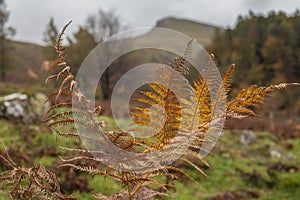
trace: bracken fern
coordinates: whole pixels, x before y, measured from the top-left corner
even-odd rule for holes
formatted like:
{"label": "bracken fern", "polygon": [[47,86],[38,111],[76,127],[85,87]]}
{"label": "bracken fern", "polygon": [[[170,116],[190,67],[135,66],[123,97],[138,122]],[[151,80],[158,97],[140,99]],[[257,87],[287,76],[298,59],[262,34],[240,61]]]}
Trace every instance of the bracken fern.
{"label": "bracken fern", "polygon": [[38,199],[43,200],[47,199],[52,200],[71,200],[76,198],[72,195],[68,196],[61,193],[59,184],[56,175],[52,172],[46,170],[43,166],[39,165],[32,167],[28,168],[17,165],[10,157],[2,140],[1,143],[4,149],[4,155],[0,155],[0,157],[4,162],[10,169],[6,171],[0,173],[0,184],[2,189],[7,190],[10,198],[13,199]]}
{"label": "bracken fern", "polygon": [[[200,166],[199,162],[209,167],[209,165],[199,153],[199,150],[206,151],[202,147],[203,143],[212,139],[208,132],[212,122],[220,119],[231,118],[243,119],[252,116],[256,116],[255,109],[260,107],[271,93],[277,89],[283,89],[290,85],[300,85],[296,83],[273,85],[266,87],[253,86],[240,92],[235,98],[224,105],[218,102],[225,100],[230,91],[235,64],[231,65],[220,81],[216,90],[210,91],[209,88],[216,85],[217,69],[212,67],[215,61],[214,56],[210,56],[208,63],[203,72],[205,79],[199,75],[199,79],[194,81],[192,85],[187,81],[183,81],[180,77],[188,75],[190,67],[188,60],[191,53],[192,39],[187,45],[185,53],[182,57],[175,58],[174,62],[156,67],[161,79],[166,84],[162,85],[158,82],[148,84],[150,90],[139,92],[144,96],[135,100],[145,106],[135,107],[131,113],[134,123],[128,128],[128,132],[124,131],[103,131],[101,122],[96,119],[102,107],[93,107],[91,103],[80,90],[65,60],[64,48],[62,46],[62,37],[68,25],[66,25],[56,41],[55,48],[60,61],[58,66],[63,68],[60,72],[49,77],[46,81],[53,80],[60,81],[60,89],[49,94],[49,98],[55,97],[55,103],[46,114],[44,122],[59,135],[66,138],[72,137],[82,140],[88,141],[90,145],[96,147],[91,150],[80,148],[72,148],[62,147],[63,149],[81,154],[82,155],[67,159],[61,158],[66,163],[59,167],[70,167],[94,175],[111,176],[125,188],[113,196],[106,197],[101,194],[94,194],[98,199],[152,199],[156,196],[162,196],[167,195],[169,185],[157,180],[158,176],[166,177],[170,180],[178,178],[178,172],[187,176],[193,180],[189,174],[175,165],[166,165],[158,169],[133,172],[125,172],[114,168],[117,162],[112,156],[111,161],[105,160],[112,165],[97,168],[86,165],[79,165],[77,161],[93,161],[101,164],[101,160],[93,155],[107,155],[103,150],[96,148],[103,142],[102,138],[121,149],[130,152],[142,152],[146,154],[163,150],[168,153],[158,162],[163,163],[172,163],[178,159],[192,166],[201,174],[206,175]],[[135,131],[152,136],[152,139],[142,139],[131,137],[130,131]],[[190,146],[186,148],[182,147],[182,151],[176,152],[184,140],[191,140]],[[215,111],[222,106],[226,107],[224,114],[215,116]],[[75,126],[92,134],[81,135],[77,132]],[[159,190],[153,190],[153,185],[159,186]],[[211,95],[216,97],[215,101],[210,100]],[[177,94],[173,93],[172,88],[176,88]],[[190,92],[194,92],[194,96],[188,96]],[[150,128],[146,129],[138,128],[141,126]],[[61,99],[69,99],[63,103]],[[59,108],[67,108],[62,110]]]}

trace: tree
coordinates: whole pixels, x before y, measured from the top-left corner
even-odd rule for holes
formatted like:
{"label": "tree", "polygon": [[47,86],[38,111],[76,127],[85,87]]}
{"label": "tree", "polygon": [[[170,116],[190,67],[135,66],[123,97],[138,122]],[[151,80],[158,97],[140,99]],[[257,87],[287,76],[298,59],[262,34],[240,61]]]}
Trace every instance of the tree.
{"label": "tree", "polygon": [[123,24],[119,17],[115,12],[114,10],[110,10],[106,11],[100,9],[97,14],[91,15],[88,17],[87,21],[87,25],[86,27],[88,31],[92,34],[96,42],[99,43],[107,39],[113,35],[121,31],[126,29],[126,25]]}
{"label": "tree", "polygon": [[[105,11],[100,9],[97,14],[92,15],[88,17],[86,29],[92,34],[95,42],[98,43],[102,42],[121,31],[126,29],[126,25],[122,23],[122,22],[115,12],[114,10]],[[112,70],[112,68],[107,68],[104,73],[100,81],[101,85],[101,87],[102,97],[105,99],[109,99],[111,94],[112,77],[114,74],[115,70]],[[108,54],[110,50],[108,45],[108,48],[106,52]],[[117,70],[121,70],[119,67]]]}
{"label": "tree", "polygon": [[69,44],[69,48],[67,48],[67,54],[74,55],[71,59],[67,57],[69,63],[73,66],[74,66],[74,69],[72,69],[73,73],[76,73],[81,64],[90,51],[98,44],[94,41],[94,38],[92,34],[88,32],[85,28],[81,27],[80,26],[78,32],[74,33],[73,38],[68,38]]}
{"label": "tree", "polygon": [[54,20],[55,19],[51,18],[48,24],[47,24],[45,32],[43,33],[44,37],[43,39],[46,45],[45,50],[44,48],[44,53],[47,58],[48,59],[52,60],[56,58],[56,54],[54,49],[53,46],[54,43],[58,35],[58,31],[57,27],[54,22]]}
{"label": "tree", "polygon": [[6,64],[7,66],[6,59],[6,54],[7,48],[6,41],[9,36],[13,36],[15,33],[16,32],[14,28],[5,26],[7,24],[9,17],[9,12],[7,9],[6,4],[4,0],[0,0],[0,61],[1,77],[2,81],[5,81],[6,75],[6,71],[7,69]]}

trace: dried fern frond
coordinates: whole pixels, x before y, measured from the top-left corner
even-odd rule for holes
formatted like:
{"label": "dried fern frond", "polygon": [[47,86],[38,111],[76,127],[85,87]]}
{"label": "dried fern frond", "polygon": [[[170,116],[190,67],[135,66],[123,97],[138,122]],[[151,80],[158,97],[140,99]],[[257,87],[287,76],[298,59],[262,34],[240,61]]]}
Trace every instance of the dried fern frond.
{"label": "dried fern frond", "polygon": [[72,22],[71,20],[69,23],[64,26],[62,30],[58,36],[58,38],[56,40],[55,45],[55,49],[60,60],[60,63],[57,65],[63,65],[64,67],[66,66],[65,57],[65,50],[63,46],[62,47],[63,35],[64,35],[66,30],[68,27]]}
{"label": "dried fern frond", "polygon": [[298,83],[280,83],[282,84],[267,86],[269,87],[259,87],[255,85],[253,85],[247,89],[244,89],[238,93],[238,94],[232,101],[228,102],[227,107],[227,117],[242,119],[246,118],[250,116],[257,116],[257,115],[253,109],[254,108],[255,108],[259,109],[264,103],[267,97],[270,97],[271,93],[272,93],[276,90],[284,89],[285,88],[289,86],[299,86],[300,84]]}
{"label": "dried fern frond", "polygon": [[228,94],[230,92],[233,81],[232,79],[235,68],[235,64],[232,64],[229,68],[223,75],[223,82],[225,90],[225,93]]}
{"label": "dried fern frond", "polygon": [[[253,86],[240,92],[235,99],[226,103],[227,96],[231,89],[233,72],[235,68],[234,63],[221,77],[215,65],[215,58],[212,53],[198,80],[194,80],[192,86],[184,77],[190,72],[189,60],[191,53],[193,40],[189,41],[183,55],[174,59],[174,62],[156,67],[159,78],[148,84],[150,90],[139,91],[143,97],[136,99],[143,106],[135,107],[131,113],[134,123],[128,128],[128,132],[115,130],[103,132],[101,124],[97,119],[97,115],[102,107],[94,107],[80,90],[69,67],[66,63],[64,49],[62,45],[62,36],[69,23],[59,36],[56,42],[55,48],[60,60],[58,67],[62,67],[60,72],[51,76],[46,80],[54,80],[61,83],[59,89],[49,94],[48,98],[55,98],[54,104],[46,114],[44,122],[59,135],[66,138],[73,137],[87,142],[94,148],[88,149],[61,147],[65,150],[76,152],[81,155],[68,159],[62,159],[65,163],[60,167],[70,167],[93,175],[110,176],[123,186],[124,190],[112,196],[108,197],[98,194],[94,196],[100,199],[152,199],[156,196],[165,195],[148,188],[152,185],[158,186],[162,191],[167,192],[167,185],[154,179],[158,176],[174,179],[179,178],[176,174],[181,173],[194,180],[191,176],[182,169],[171,165],[164,166],[159,169],[155,168],[149,171],[127,172],[114,169],[115,165],[124,165],[123,161],[117,160],[117,156],[111,155],[98,147],[104,145],[103,141],[108,142],[111,146],[130,153],[143,152],[143,156],[150,153],[163,151],[165,155],[160,158],[159,163],[168,165],[178,159],[191,166],[201,174],[206,176],[205,172],[198,166],[198,162],[210,167],[198,151],[209,152],[201,146],[205,143],[212,143],[216,140],[215,136],[209,134],[209,128],[213,123],[217,123],[226,117],[242,119],[251,116],[256,116],[254,108],[259,108],[270,94],[277,89],[282,89],[290,85],[300,85],[296,83],[273,85],[266,87]],[[105,169],[98,169],[92,166],[79,165],[77,161],[91,161],[101,163],[101,159],[91,156],[100,154],[99,158],[109,155],[112,160]],[[132,137],[131,131],[151,136],[151,139],[142,139]],[[218,113],[224,106],[225,116]],[[76,127],[82,130],[83,134],[76,133]],[[186,147],[185,142],[191,146]]]}
{"label": "dried fern frond", "polygon": [[[142,108],[136,108],[132,115],[135,119],[135,124],[140,125],[147,126],[153,129],[154,137],[158,145],[153,144],[150,148],[145,150],[145,152],[149,152],[153,150],[160,150],[152,148],[155,147],[160,148],[169,144],[171,140],[175,137],[180,127],[182,111],[186,99],[190,94],[192,89],[187,81],[181,77],[189,73],[189,69],[186,57],[188,57],[190,52],[193,39],[187,45],[184,57],[175,58],[174,63],[170,63],[167,65],[161,65],[156,68],[161,80],[148,84],[152,91],[140,91],[145,97],[136,100],[149,105],[152,109],[146,107]],[[152,107],[159,104],[159,107]],[[174,91],[177,91],[175,95]],[[161,118],[165,117],[165,119]]]}
{"label": "dried fern frond", "polygon": [[3,142],[0,141],[3,147],[4,147],[5,157],[1,155],[0,157],[4,162],[10,169],[6,171],[0,173],[0,184],[2,189],[7,190],[9,195],[11,199],[32,199],[67,200],[71,200],[76,199],[74,195],[70,195],[68,196],[61,193],[59,184],[56,175],[52,172],[45,170],[45,168],[40,165],[28,168],[23,167],[19,166],[14,163],[9,155]]}
{"label": "dried fern frond", "polygon": [[[57,67],[62,67],[61,71],[49,77],[47,80],[53,80],[61,82],[58,90],[51,93],[47,98],[55,98],[54,104],[45,115],[44,122],[59,135],[66,138],[72,137],[87,141],[96,147],[100,144],[102,139],[108,140],[117,147],[127,151],[135,151],[135,147],[139,146],[132,137],[129,137],[127,133],[120,131],[112,131],[106,132],[101,129],[101,124],[97,121],[96,116],[102,108],[98,107],[92,107],[90,102],[80,90],[65,60],[64,48],[62,46],[62,36],[68,25],[67,24],[59,36],[55,46],[60,62]],[[91,154],[101,154],[106,153],[101,149],[87,150],[81,149],[61,147],[62,149],[72,151],[78,153],[83,153],[87,155],[75,157],[68,159],[62,159],[66,164],[61,165],[60,167],[70,167],[94,175],[111,176],[118,182],[125,186],[127,189],[122,198],[126,198],[126,196],[131,199],[136,198],[147,185],[156,184],[163,188],[164,185],[154,180],[151,175],[151,179],[147,178],[151,174],[142,174],[128,173],[112,170],[110,166],[103,171],[90,166],[83,166],[72,164],[72,162],[87,160],[100,163],[102,164],[100,160],[91,156]],[[85,130],[92,133],[92,135],[79,134],[80,133],[72,132],[77,129],[75,127]],[[68,96],[68,99],[57,100],[62,96]],[[71,131],[66,133],[65,127],[74,127],[72,128],[66,128]],[[153,192],[153,196],[160,195],[159,191],[155,193]],[[181,62],[182,65],[185,64]]]}

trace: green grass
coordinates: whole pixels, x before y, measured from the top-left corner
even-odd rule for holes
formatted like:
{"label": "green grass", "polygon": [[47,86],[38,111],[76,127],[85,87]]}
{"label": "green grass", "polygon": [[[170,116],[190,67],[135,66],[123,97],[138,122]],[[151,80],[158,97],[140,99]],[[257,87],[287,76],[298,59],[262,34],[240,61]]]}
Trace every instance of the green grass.
{"label": "green grass", "polygon": [[18,144],[22,143],[22,141],[20,137],[19,136],[19,132],[17,128],[15,127],[13,123],[8,123],[4,120],[0,120],[0,138],[4,143],[6,145],[12,147],[16,146]]}
{"label": "green grass", "polygon": [[118,185],[111,177],[107,177],[95,176],[97,177],[90,178],[89,185],[89,187],[94,189],[98,192],[99,192],[104,195],[111,195],[119,191],[122,189],[120,185]]}
{"label": "green grass", "polygon": [[106,177],[106,178],[99,176],[91,177],[93,176],[88,176],[89,183],[88,184],[89,188],[93,191],[88,193],[86,192],[81,193],[79,192],[75,192],[75,193],[78,198],[78,199],[91,200],[96,200],[96,199],[93,195],[93,193],[100,193],[104,195],[110,195],[114,194],[122,189],[120,185],[116,184],[116,182],[110,177]]}

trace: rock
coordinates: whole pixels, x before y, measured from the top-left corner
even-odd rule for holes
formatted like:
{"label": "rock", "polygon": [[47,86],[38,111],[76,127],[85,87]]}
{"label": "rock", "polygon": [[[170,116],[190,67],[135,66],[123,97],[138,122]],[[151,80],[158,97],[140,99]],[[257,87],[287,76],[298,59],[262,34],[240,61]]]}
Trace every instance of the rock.
{"label": "rock", "polygon": [[28,123],[30,122],[29,115],[28,117],[29,109],[28,111],[29,106],[29,102],[28,97],[26,94],[14,93],[3,97],[0,97],[0,118],[11,119],[21,119],[23,122]]}
{"label": "rock", "polygon": [[242,134],[240,138],[240,142],[245,145],[249,145],[253,143],[253,141],[254,143],[256,139],[256,135],[254,131],[250,130],[244,130],[243,129]]}
{"label": "rock", "polygon": [[222,153],[222,157],[226,158],[230,158],[232,156],[228,153]]}
{"label": "rock", "polygon": [[269,154],[270,152],[271,157],[281,159],[282,157],[282,155],[280,151],[274,147],[270,147],[269,150]]}
{"label": "rock", "polygon": [[10,120],[20,120],[24,123],[31,123],[35,120],[40,120],[42,116],[49,107],[49,103],[47,104],[44,103],[47,97],[44,94],[38,93],[30,97],[26,94],[16,93],[15,93],[1,97],[0,98],[0,118],[2,118]]}

